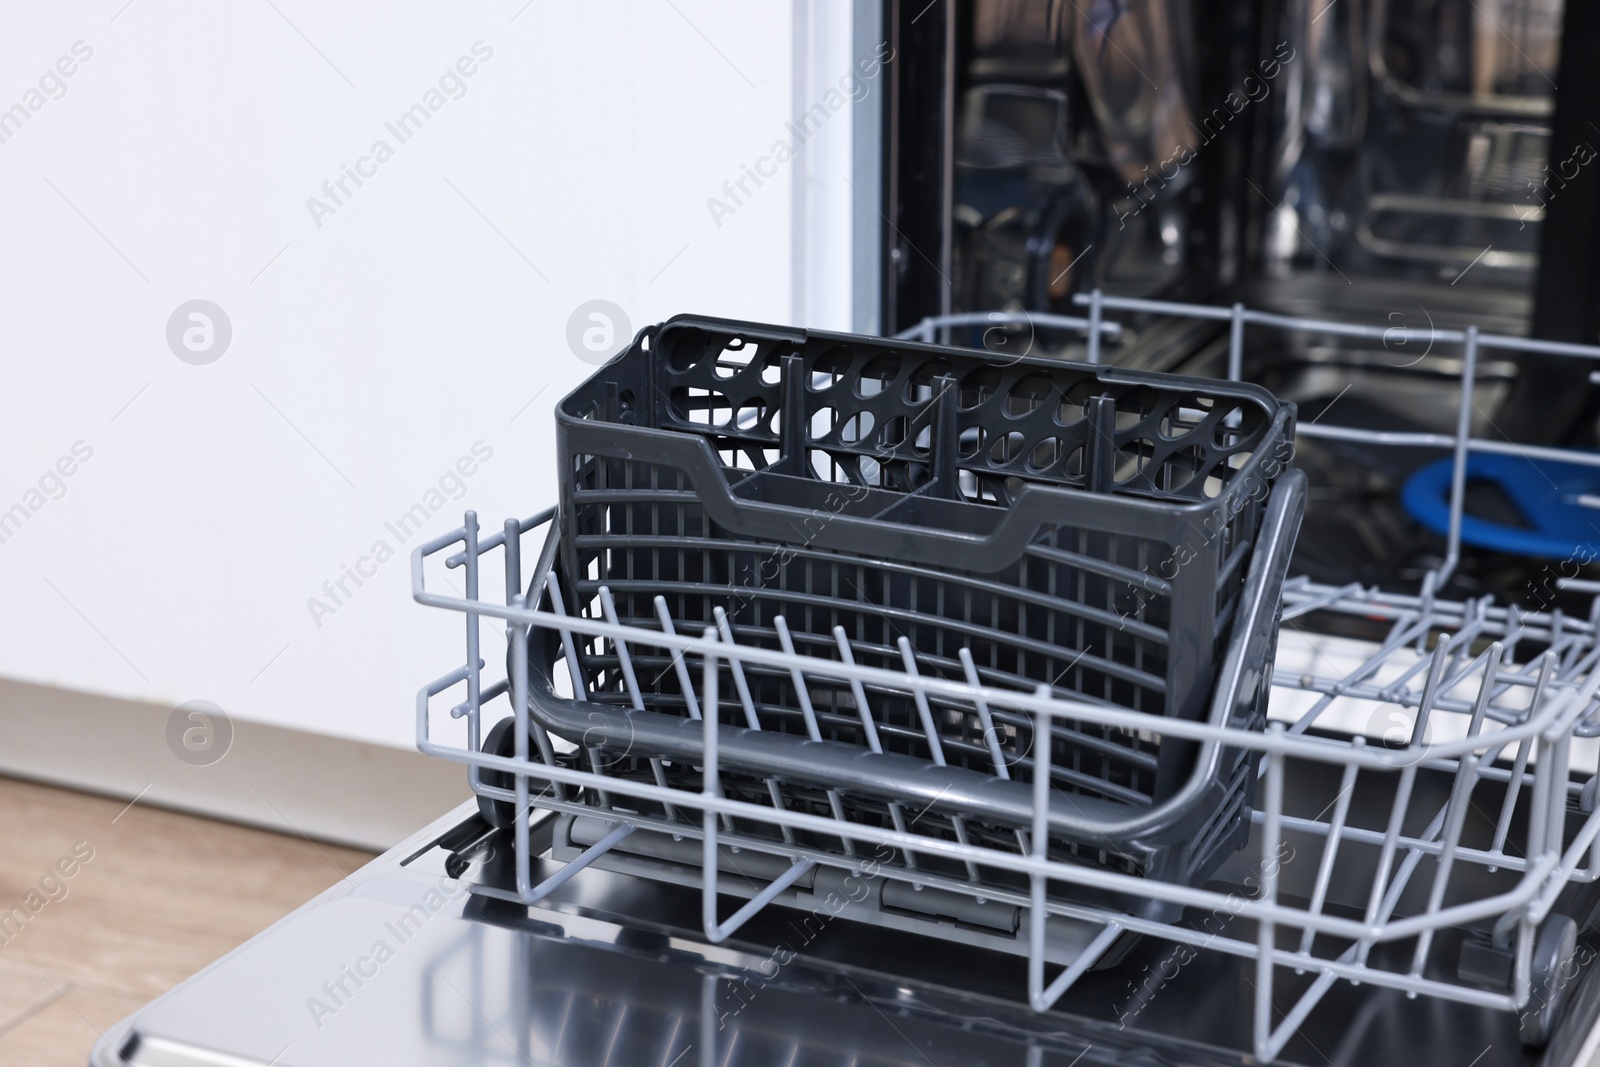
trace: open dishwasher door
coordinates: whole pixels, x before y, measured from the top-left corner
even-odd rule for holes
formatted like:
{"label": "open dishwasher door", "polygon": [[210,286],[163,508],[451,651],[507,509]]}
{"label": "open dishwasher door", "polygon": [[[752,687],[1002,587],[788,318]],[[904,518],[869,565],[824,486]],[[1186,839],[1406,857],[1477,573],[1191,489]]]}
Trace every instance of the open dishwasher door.
{"label": "open dishwasher door", "polygon": [[[584,871],[537,908],[515,905],[489,895],[509,871],[507,832],[488,829],[470,803],[451,813],[105,1034],[91,1060],[93,1067],[317,1067],[323,1065],[551,1064],[680,1067],[763,1065],[1046,1065],[1148,1063],[1214,1065],[1251,1063],[1248,1003],[1255,963],[1215,952],[1187,953],[1146,938],[1115,968],[1088,975],[1049,1013],[1035,1014],[1020,1002],[1012,957],[830,918],[826,910],[771,909],[723,945],[709,945],[698,934],[699,893],[597,868]],[[1557,1034],[1545,1059],[1519,1044],[1515,1017],[1391,992],[1343,987],[1278,1058],[1284,1064],[1476,1063],[1482,1065],[1568,1063],[1587,1034],[1575,1021]],[[1592,1012],[1590,966],[1583,966],[1576,1016]],[[553,819],[535,829],[548,842]]]}

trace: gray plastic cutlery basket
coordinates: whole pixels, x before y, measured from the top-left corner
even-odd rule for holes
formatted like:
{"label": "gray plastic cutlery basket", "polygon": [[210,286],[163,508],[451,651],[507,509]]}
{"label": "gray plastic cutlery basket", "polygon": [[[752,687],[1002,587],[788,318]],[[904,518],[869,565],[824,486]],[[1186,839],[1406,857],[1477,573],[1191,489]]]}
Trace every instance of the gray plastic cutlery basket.
{"label": "gray plastic cutlery basket", "polygon": [[[721,663],[720,783],[726,796],[859,822],[1026,852],[1035,746],[1051,745],[1050,856],[1170,881],[1199,884],[1245,839],[1257,754],[1160,736],[1164,718],[1261,728],[1283,579],[1304,504],[1304,478],[1290,467],[1294,409],[1254,386],[1025,358],[1002,366],[979,351],[684,316],[650,328],[558,406],[561,508],[531,593],[549,610],[617,623],[639,632],[625,641],[531,631],[530,709],[542,727],[577,747],[559,760],[619,777],[686,784],[701,774],[700,664],[648,641],[649,631],[715,635],[727,643],[1121,707],[1149,715],[1148,730],[1059,721],[1040,730],[1030,715],[754,664]],[[1114,902],[1152,918],[1177,911],[1156,901]],[[842,839],[808,844],[845,851]]]}

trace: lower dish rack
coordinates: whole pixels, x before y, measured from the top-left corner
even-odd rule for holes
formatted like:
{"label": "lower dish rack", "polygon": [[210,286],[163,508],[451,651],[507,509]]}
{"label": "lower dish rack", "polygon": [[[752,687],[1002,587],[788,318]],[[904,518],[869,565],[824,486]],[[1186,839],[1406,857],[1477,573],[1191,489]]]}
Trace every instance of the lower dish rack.
{"label": "lower dish rack", "polygon": [[[805,812],[840,823],[878,827],[922,838],[1026,856],[1035,827],[1036,779],[1046,782],[1045,853],[1053,860],[1189,884],[1202,880],[1243,844],[1256,765],[1252,751],[1174,737],[1188,757],[1188,781],[1157,803],[1113,781],[1113,772],[1137,760],[1154,775],[1167,719],[1134,712],[1138,728],[1063,720],[1045,721],[971,695],[980,673],[966,647],[955,657],[966,674],[953,680],[900,637],[898,661],[863,677],[838,670],[884,661],[878,632],[850,635],[834,626],[835,655],[802,654],[782,614],[768,627],[737,625],[720,609],[703,638],[739,648],[738,654],[708,662],[655,640],[686,629],[657,597],[657,619],[619,621],[611,591],[602,584],[585,612],[570,612],[557,569],[560,530],[552,529],[532,578],[531,602],[561,618],[607,621],[629,636],[583,637],[569,625],[531,628],[526,663],[529,718],[541,759],[605,776],[700,793],[710,779],[719,795],[766,809]],[[989,904],[987,890],[1027,891],[1019,872],[917,849],[863,849],[847,834],[822,834],[729,815],[728,831],[766,841],[766,848],[805,849],[811,863],[889,866],[911,873],[917,908],[971,925],[1015,933],[1015,908]],[[1260,730],[1267,705],[1259,670],[1276,636],[1276,609],[1290,542],[1280,533],[1297,518],[1298,484],[1291,482],[1269,503],[1262,541],[1240,600],[1236,642],[1223,668],[1210,722]],[[582,795],[596,818],[617,817],[670,838],[699,820],[670,802],[642,803],[595,789]],[[1080,887],[1076,895],[1149,917],[1176,919],[1182,908],[1170,901]],[[507,718],[489,732],[484,751],[514,756],[516,720]],[[716,770],[705,767],[706,721],[719,720]],[[491,800],[483,810],[496,825],[512,825],[513,805]],[[900,751],[895,734],[914,736],[931,748],[933,759]],[[1059,694],[1044,684],[997,689],[1054,701]],[[808,733],[771,730],[784,716],[803,721]],[[651,855],[682,858],[682,849],[656,839]],[[905,688],[905,676],[928,680],[927,688]],[[665,701],[677,714],[657,711]]]}
{"label": "lower dish rack", "polygon": [[[1250,657],[1235,653],[1218,671],[1220,715],[1159,723],[1163,743],[1192,743],[1203,761],[1231,755],[1260,776],[1249,811],[1210,811],[1197,836],[1232,821],[1252,824],[1252,845],[1202,885],[1145,876],[1116,856],[1127,834],[1094,836],[1104,817],[1053,786],[1052,745],[1025,749],[1026,781],[1011,780],[1004,747],[991,773],[970,780],[928,760],[904,767],[868,746],[849,759],[764,737],[752,704],[752,678],[787,678],[798,706],[813,688],[865,719],[885,696],[984,723],[1037,723],[1072,731],[1149,731],[1150,717],[1125,709],[918,670],[917,661],[858,663],[844,641],[836,655],[745,640],[729,626],[682,633],[671,618],[619,620],[604,589],[591,604],[567,605],[555,574],[559,536],[547,511],[483,537],[471,512],[462,526],[418,548],[412,559],[415,599],[465,615],[467,660],[418,693],[418,747],[466,764],[485,816],[515,837],[516,900],[534,904],[591,864],[699,887],[705,937],[720,942],[768,905],[788,905],[967,941],[1024,956],[1030,1006],[1046,1012],[1092,967],[1110,962],[1134,934],[1255,960],[1255,1056],[1271,1061],[1335,982],[1361,983],[1517,1013],[1525,1041],[1547,1039],[1571,983],[1575,935],[1595,904],[1590,887],[1600,875],[1600,815],[1595,814],[1600,640],[1598,621],[1477,600],[1462,602],[1278,578],[1258,595],[1281,598],[1282,630],[1270,610],[1251,639],[1278,644],[1272,677],[1247,677]],[[620,716],[594,706],[584,658],[606,662],[623,703],[642,708],[640,676],[670,674],[689,714]],[[535,808],[559,812],[554,873],[537,880],[527,816]],[[483,619],[503,620],[510,650],[503,675],[485,670],[479,629]],[[431,592],[424,576],[439,565],[465,572],[465,597]],[[1286,969],[1312,978],[1285,1013],[1274,1008],[1274,988]],[[1379,635],[1360,643],[1313,632],[1356,619]],[[449,699],[452,740],[435,739],[435,712]],[[1263,731],[1250,714],[1271,683],[1270,725]],[[1064,825],[1093,855],[1051,847]],[[479,595],[501,562],[504,598]],[[526,570],[522,548],[544,535],[544,549]],[[746,898],[725,917],[719,896]]]}

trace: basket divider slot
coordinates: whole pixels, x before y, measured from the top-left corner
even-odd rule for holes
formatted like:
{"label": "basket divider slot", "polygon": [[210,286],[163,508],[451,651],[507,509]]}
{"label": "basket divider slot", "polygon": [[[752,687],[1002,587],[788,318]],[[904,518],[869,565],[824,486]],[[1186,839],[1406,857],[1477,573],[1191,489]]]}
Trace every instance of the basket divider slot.
{"label": "basket divider slot", "polygon": [[1103,493],[1111,491],[1115,486],[1116,458],[1115,432],[1116,428],[1116,407],[1114,399],[1108,394],[1102,394],[1089,400],[1087,415],[1089,434],[1086,443],[1086,485],[1090,492]]}
{"label": "basket divider slot", "polygon": [[782,406],[779,422],[779,460],[768,469],[783,474],[802,476],[809,474],[806,457],[808,420],[805,395],[807,374],[802,357],[794,352],[781,356]]}
{"label": "basket divider slot", "polygon": [[942,499],[958,499],[960,495],[958,460],[959,435],[957,428],[957,409],[959,393],[956,381],[952,376],[942,375],[934,380],[935,397],[933,405],[930,447],[932,453],[931,494]]}

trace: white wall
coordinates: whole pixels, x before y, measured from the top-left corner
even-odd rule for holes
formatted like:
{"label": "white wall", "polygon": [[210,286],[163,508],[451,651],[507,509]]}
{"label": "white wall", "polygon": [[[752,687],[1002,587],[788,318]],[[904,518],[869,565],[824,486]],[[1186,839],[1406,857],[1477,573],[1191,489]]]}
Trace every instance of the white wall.
{"label": "white wall", "polygon": [[[567,320],[583,302],[604,298],[624,308],[634,328],[682,311],[844,328],[850,325],[850,107],[844,107],[796,158],[719,221],[706,206],[850,67],[850,8],[830,0],[743,4],[730,0],[646,0],[618,5],[476,0],[459,3],[102,0],[74,5],[8,5],[0,20],[0,110],[20,103],[28,115],[0,146],[0,355],[5,373],[0,439],[0,512],[22,505],[0,529],[0,676],[165,704],[211,700],[236,717],[408,746],[415,688],[460,660],[459,623],[411,601],[404,543],[385,526],[434,491],[462,457],[493,450],[428,522],[427,536],[454,526],[469,505],[492,527],[555,501],[551,404],[594,368],[568,350]],[[231,346],[209,365],[184,363],[167,346],[168,316],[196,297],[219,304],[232,324]],[[475,71],[405,144],[386,128],[480,42]],[[332,613],[314,620],[307,602],[381,540],[397,553]],[[339,205],[321,188],[385,140],[392,155]],[[79,42],[80,59],[61,96],[48,71]],[[75,449],[93,454],[58,483],[46,474]],[[313,218],[311,196],[337,209]]]}

